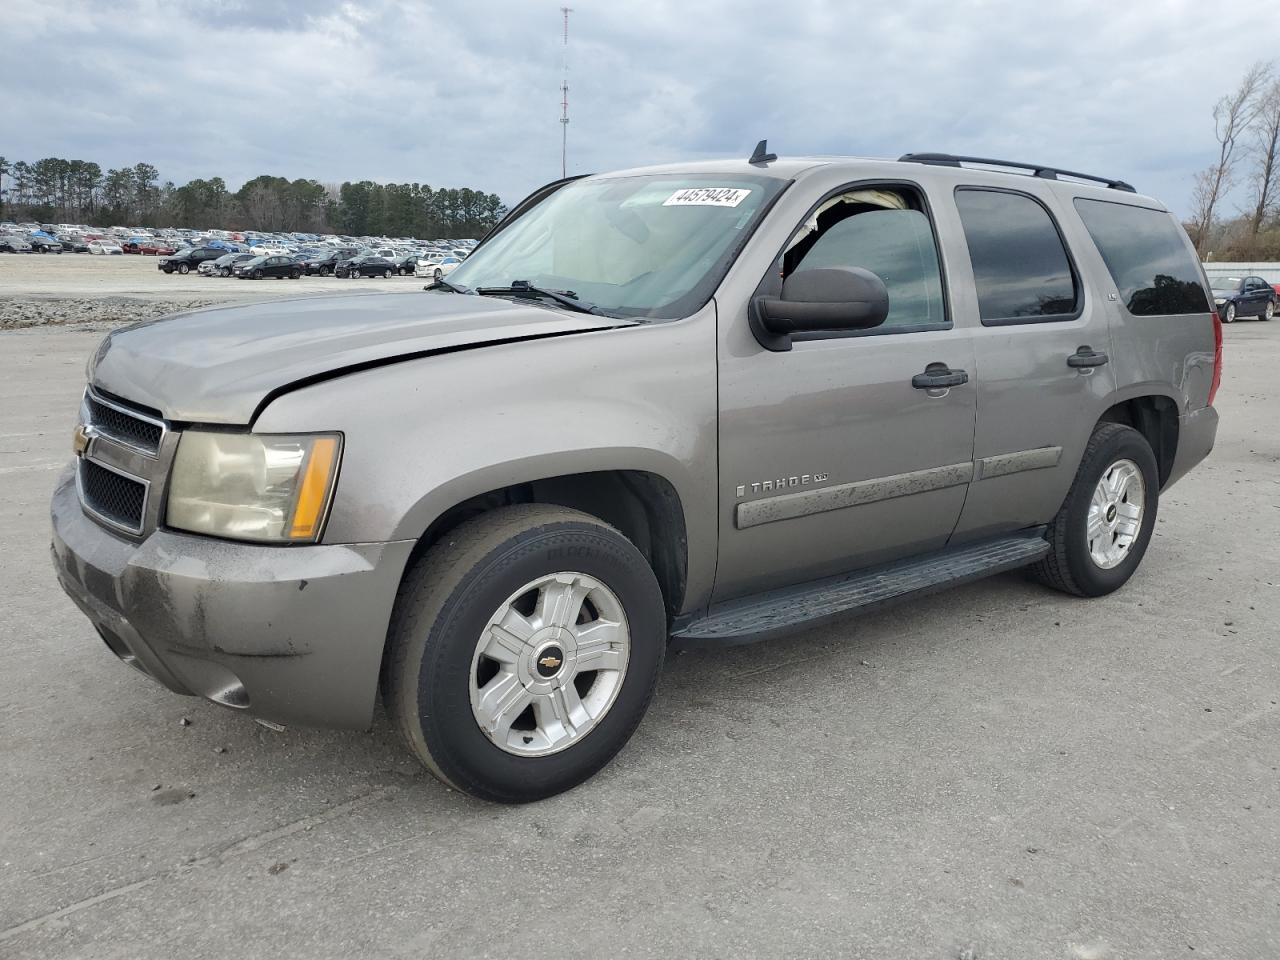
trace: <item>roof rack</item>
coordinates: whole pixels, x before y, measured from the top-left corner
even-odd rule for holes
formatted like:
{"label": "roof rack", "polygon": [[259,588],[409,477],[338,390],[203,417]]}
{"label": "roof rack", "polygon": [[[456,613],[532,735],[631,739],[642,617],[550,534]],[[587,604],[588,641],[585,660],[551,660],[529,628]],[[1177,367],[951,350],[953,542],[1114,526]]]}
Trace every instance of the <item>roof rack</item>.
{"label": "roof rack", "polygon": [[1030,164],[1004,160],[939,153],[908,153],[898,158],[902,162],[912,162],[932,165],[958,167],[965,163],[1032,171],[1035,177],[1054,180],[1061,176],[1104,184],[1110,188],[1132,193],[1136,193],[1135,188],[1125,181],[1076,172],[1039,164]]}

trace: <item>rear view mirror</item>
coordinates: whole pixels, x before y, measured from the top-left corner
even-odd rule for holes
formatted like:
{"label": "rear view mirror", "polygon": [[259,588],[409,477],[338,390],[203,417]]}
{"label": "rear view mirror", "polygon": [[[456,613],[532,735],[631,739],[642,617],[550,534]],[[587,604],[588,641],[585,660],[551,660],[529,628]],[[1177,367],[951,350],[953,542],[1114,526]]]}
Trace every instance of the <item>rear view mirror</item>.
{"label": "rear view mirror", "polygon": [[780,298],[758,296],[752,301],[753,326],[763,345],[772,350],[790,350],[791,335],[796,333],[829,332],[869,329],[882,324],[887,317],[889,308],[888,294],[884,282],[875,274],[863,268],[826,267],[796,271],[783,282]]}

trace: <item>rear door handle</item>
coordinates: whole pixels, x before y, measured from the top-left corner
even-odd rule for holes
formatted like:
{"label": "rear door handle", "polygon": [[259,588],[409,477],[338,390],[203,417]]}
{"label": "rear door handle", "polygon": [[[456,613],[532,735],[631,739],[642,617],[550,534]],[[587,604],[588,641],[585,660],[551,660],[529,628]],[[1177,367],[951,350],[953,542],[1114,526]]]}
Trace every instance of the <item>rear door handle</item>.
{"label": "rear door handle", "polygon": [[917,389],[943,389],[961,385],[968,382],[968,374],[963,370],[954,370],[941,363],[930,363],[924,372],[913,376],[910,384]]}
{"label": "rear door handle", "polygon": [[1090,368],[1104,365],[1109,362],[1109,356],[1104,352],[1096,352],[1086,345],[1078,348],[1077,352],[1067,358],[1067,365],[1073,368]]}

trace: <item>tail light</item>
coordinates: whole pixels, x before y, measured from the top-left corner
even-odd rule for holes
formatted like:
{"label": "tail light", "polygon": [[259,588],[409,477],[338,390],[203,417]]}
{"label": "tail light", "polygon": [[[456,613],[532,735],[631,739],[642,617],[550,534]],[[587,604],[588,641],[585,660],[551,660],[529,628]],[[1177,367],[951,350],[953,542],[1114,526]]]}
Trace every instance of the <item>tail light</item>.
{"label": "tail light", "polygon": [[1212,314],[1212,319],[1215,348],[1213,373],[1208,398],[1208,404],[1212,405],[1221,383],[1223,363],[1223,341],[1222,324],[1216,309]]}

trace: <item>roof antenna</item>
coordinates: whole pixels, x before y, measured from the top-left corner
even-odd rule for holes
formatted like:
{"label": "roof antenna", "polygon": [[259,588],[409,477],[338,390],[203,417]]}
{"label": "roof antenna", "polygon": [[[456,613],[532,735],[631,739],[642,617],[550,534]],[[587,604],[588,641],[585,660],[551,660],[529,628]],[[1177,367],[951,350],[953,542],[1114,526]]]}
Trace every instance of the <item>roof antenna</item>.
{"label": "roof antenna", "polygon": [[762,139],[756,146],[755,149],[748,162],[754,165],[762,165],[777,160],[777,154],[767,152],[767,140]]}

